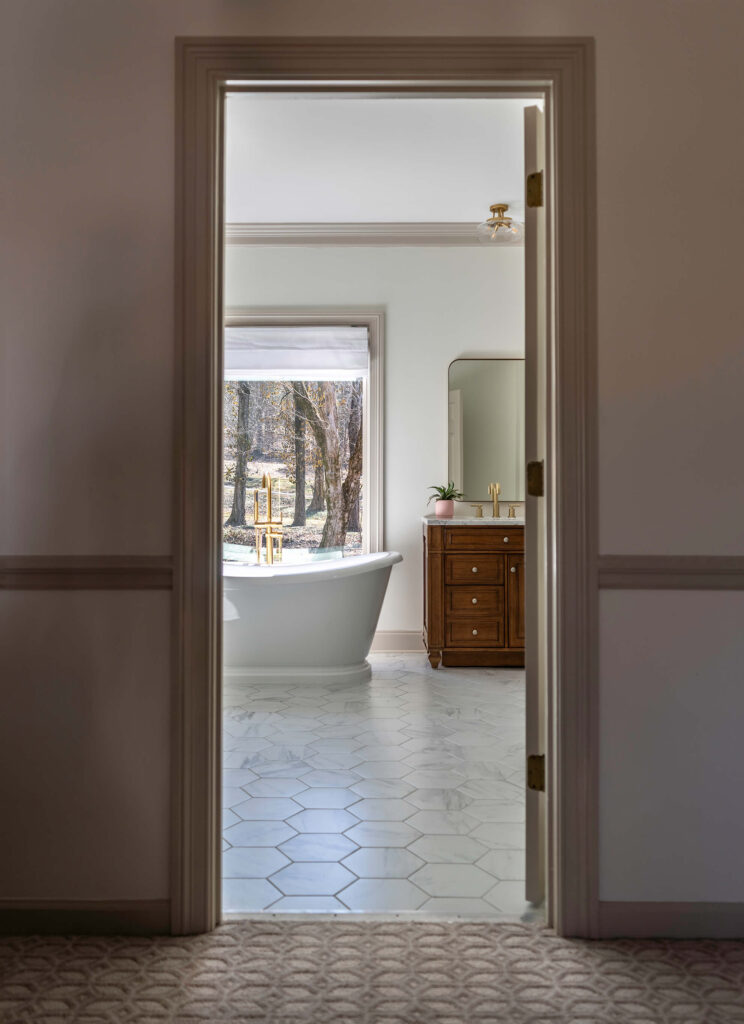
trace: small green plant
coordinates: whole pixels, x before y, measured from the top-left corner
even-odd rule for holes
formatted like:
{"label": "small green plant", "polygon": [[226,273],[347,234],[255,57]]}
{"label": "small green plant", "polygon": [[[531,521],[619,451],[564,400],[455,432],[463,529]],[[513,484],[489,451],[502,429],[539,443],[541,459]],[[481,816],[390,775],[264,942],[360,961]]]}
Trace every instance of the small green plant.
{"label": "small green plant", "polygon": [[455,488],[454,482],[450,481],[447,485],[432,485],[430,488],[434,493],[430,495],[427,504],[434,500],[462,500],[464,495]]}

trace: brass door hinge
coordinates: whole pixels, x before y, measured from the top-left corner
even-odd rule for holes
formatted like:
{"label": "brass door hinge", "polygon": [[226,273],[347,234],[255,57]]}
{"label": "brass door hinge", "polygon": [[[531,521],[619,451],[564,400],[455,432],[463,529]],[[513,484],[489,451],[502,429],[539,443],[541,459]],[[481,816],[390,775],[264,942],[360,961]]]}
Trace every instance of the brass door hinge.
{"label": "brass door hinge", "polygon": [[534,497],[544,497],[544,460],[532,461],[527,463],[527,495]]}
{"label": "brass door hinge", "polygon": [[527,788],[537,791],[545,792],[545,755],[541,754],[539,755],[529,755],[527,759]]}
{"label": "brass door hinge", "polygon": [[528,175],[526,181],[526,201],[527,207],[534,208],[542,207],[544,205],[543,190],[543,171],[537,171]]}

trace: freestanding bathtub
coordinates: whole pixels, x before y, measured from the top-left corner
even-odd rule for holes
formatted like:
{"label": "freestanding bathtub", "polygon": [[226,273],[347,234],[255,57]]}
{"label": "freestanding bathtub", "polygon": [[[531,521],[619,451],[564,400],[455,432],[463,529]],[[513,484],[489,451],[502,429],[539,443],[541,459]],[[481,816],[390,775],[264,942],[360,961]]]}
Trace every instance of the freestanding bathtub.
{"label": "freestanding bathtub", "polygon": [[225,563],[223,567],[223,664],[226,675],[283,679],[306,678],[326,678],[363,681],[370,677],[371,669],[366,659],[375,631],[392,566],[403,559],[398,552],[383,552],[299,565],[248,566]]}

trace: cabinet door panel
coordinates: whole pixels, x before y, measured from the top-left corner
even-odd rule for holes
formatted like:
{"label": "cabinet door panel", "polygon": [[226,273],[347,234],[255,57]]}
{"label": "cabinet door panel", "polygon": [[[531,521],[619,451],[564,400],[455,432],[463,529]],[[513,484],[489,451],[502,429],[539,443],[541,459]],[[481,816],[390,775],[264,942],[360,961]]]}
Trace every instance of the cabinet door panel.
{"label": "cabinet door panel", "polygon": [[507,561],[507,594],[508,616],[508,634],[510,647],[525,647],[525,609],[524,590],[525,582],[524,555],[509,555]]}

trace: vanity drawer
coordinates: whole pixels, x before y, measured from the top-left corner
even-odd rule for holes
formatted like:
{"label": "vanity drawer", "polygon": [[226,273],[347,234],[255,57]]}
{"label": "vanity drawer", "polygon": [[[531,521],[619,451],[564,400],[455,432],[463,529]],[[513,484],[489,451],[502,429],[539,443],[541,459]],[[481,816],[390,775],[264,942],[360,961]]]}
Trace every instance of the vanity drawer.
{"label": "vanity drawer", "polygon": [[489,525],[473,527],[446,527],[444,531],[444,542],[445,550],[452,551],[466,551],[523,550],[524,544],[524,530],[522,526],[514,527]]}
{"label": "vanity drawer", "polygon": [[504,618],[505,595],[503,587],[497,587],[447,586],[445,590],[445,606],[447,615],[454,618],[471,617],[483,617]]}
{"label": "vanity drawer", "polygon": [[504,647],[504,619],[480,619],[472,618],[467,620],[452,620],[447,622],[446,631],[446,646],[457,647]]}
{"label": "vanity drawer", "polygon": [[469,555],[445,555],[445,584],[460,584],[499,585],[503,584],[505,576],[505,556],[498,554],[482,554],[477,552]]}

